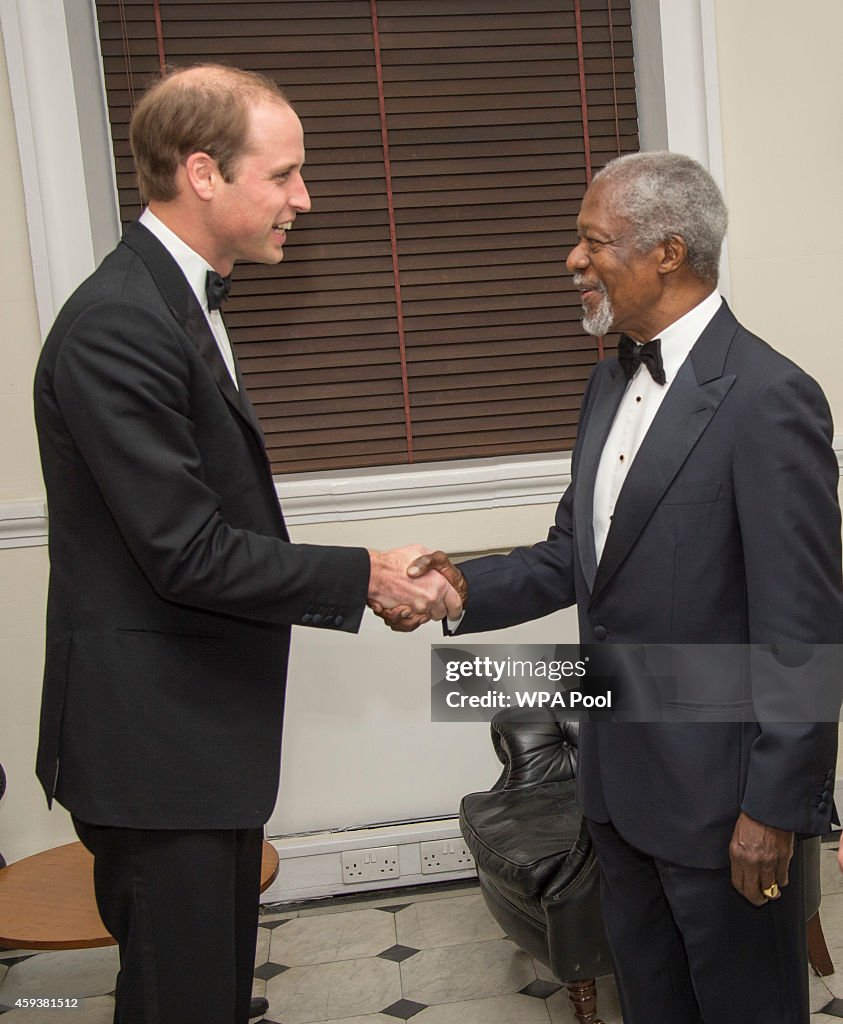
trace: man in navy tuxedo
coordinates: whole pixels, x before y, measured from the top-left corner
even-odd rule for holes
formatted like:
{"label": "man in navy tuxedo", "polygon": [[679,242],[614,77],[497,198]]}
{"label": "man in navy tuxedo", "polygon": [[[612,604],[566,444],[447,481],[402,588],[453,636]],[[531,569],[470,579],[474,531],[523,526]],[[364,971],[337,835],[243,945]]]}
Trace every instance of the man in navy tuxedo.
{"label": "man in navy tuxedo", "polygon": [[247,395],[219,308],[235,260],[278,263],[294,219],[311,208],[302,173],[305,155],[300,120],[273,81],[230,68],[206,66],[175,72],[154,85],[134,110],[131,133],[141,192],[150,204],[116,248],[64,306],[44,346],[35,381],[36,418],[49,506],[51,574],[47,618],[47,650],[37,771],[46,793],[70,810],[79,836],[94,854],[96,894],[102,918],[121,946],[115,1018],[120,1024],[245,1023],[249,1015],[257,922],[262,832],[277,795],[286,673],[291,625],[356,632],[368,599],[393,604],[407,596],[418,609],[439,618],[460,603],[442,578],[420,588],[405,574],[419,547],[387,552],[289,543],[259,425]]}
{"label": "man in navy tuxedo", "polygon": [[[740,325],[715,289],[727,211],[715,182],[699,164],[679,154],[649,153],[619,158],[596,176],[581,205],[577,243],[567,258],[589,333],[623,332],[617,356],[597,364],[586,387],[569,485],[545,542],[453,566],[441,552],[419,559],[410,573],[439,569],[457,587],[467,608],[454,633],[495,630],[577,604],[581,639],[599,659],[621,664],[632,645],[671,647],[679,659],[692,652],[734,656],[736,699],[711,721],[683,721],[678,702],[651,720],[583,722],[580,739],[579,796],[601,866],[604,915],[626,1024],[808,1024],[808,1001],[800,837],[827,832],[832,811],[839,699],[834,667],[843,629],[838,477],[829,409],[819,386],[796,365]],[[409,630],[425,619],[406,608],[384,613],[394,629]],[[692,661],[691,684],[709,659]],[[832,708],[825,721],[812,720],[818,707]]]}

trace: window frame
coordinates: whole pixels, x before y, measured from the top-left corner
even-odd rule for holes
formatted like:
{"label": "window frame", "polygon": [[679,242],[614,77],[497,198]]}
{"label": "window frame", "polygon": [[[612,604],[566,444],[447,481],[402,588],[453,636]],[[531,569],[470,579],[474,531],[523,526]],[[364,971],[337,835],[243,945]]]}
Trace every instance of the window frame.
{"label": "window frame", "polygon": [[[65,299],[120,238],[116,186],[111,168],[111,148],[93,0],[82,6],[75,0],[44,0],[36,6],[25,0],[0,0],[0,13],[24,184],[39,323],[44,338]],[[570,453],[522,456],[285,475],[275,480],[291,524],[403,516],[555,501],[568,478]],[[714,0],[631,0],[642,149],[668,148],[690,154],[709,168],[722,189],[724,185],[716,48]],[[724,251],[720,288],[728,298],[728,254]],[[110,202],[102,203],[103,181],[110,180]]]}

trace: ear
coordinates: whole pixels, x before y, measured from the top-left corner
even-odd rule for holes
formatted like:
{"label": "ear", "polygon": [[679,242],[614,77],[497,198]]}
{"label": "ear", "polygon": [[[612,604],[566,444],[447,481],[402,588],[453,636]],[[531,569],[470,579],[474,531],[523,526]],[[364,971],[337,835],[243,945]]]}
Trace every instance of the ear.
{"label": "ear", "polygon": [[684,239],[678,235],[671,235],[661,243],[662,254],[659,265],[659,273],[664,274],[674,273],[687,263],[687,246]]}
{"label": "ear", "polygon": [[216,161],[207,153],[200,151],[189,155],[183,165],[186,183],[199,198],[206,201],[212,198],[221,178]]}

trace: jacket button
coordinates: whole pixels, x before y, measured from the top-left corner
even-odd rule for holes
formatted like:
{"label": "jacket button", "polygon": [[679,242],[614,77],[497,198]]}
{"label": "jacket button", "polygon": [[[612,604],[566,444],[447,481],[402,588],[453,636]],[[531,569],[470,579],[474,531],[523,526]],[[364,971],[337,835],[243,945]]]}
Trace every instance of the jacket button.
{"label": "jacket button", "polygon": [[608,635],[608,631],[605,627],[601,625],[594,626],[593,633],[594,637],[599,641],[605,640]]}
{"label": "jacket button", "polygon": [[302,617],[301,622],[306,624],[310,622],[312,617],[310,613],[305,613]]}
{"label": "jacket button", "polygon": [[825,800],[821,800],[817,806],[817,811],[821,814],[825,814],[829,808],[829,804]]}
{"label": "jacket button", "polygon": [[334,626],[338,628],[342,625],[343,621],[343,615],[336,615],[334,619]]}
{"label": "jacket button", "polygon": [[312,624],[316,626],[322,623],[322,615],[316,612],[312,617]]}

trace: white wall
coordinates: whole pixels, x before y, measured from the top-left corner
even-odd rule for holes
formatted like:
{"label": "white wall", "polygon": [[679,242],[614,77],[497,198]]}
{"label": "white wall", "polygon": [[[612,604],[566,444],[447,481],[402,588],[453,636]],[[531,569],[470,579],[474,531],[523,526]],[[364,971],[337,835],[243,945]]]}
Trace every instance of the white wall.
{"label": "white wall", "polygon": [[[8,777],[8,792],[0,804],[0,851],[7,860],[74,838],[66,813],[49,813],[34,776],[35,740],[39,708],[43,656],[47,566],[46,546],[0,547],[0,758]],[[4,154],[0,167],[0,317],[3,334],[2,357],[3,372],[0,378],[0,502],[29,502],[43,496],[32,411],[31,382],[40,343],[22,184],[4,53],[0,46],[0,152]]]}
{"label": "white wall", "polygon": [[730,214],[729,236],[734,309],[747,325],[798,362],[822,383],[835,414],[838,433],[843,431],[843,362],[841,343],[843,324],[838,304],[843,270],[843,82],[840,48],[843,34],[843,4],[838,0],[813,0],[807,9],[789,0],[716,0],[716,23],[726,190]]}
{"label": "white wall", "polygon": [[[843,273],[843,84],[839,49],[843,33],[843,5],[837,0],[812,0],[809,17],[789,0],[716,0],[716,27],[726,191],[730,215],[729,235],[733,310],[749,327],[792,358],[817,379],[828,396],[835,422],[839,455],[843,430],[843,328],[838,299]],[[843,729],[837,771],[837,802],[843,791]]]}
{"label": "white wall", "polygon": [[[354,638],[310,630],[295,630],[287,697],[287,715],[282,762],[282,784],[277,807],[269,822],[270,835],[366,823],[399,821],[455,815],[463,794],[490,787],[501,769],[492,751],[487,723],[432,723],[430,712],[430,643],[460,644],[459,638],[444,641],[438,624],[428,624],[409,636],[390,633],[373,615],[367,615],[360,635]],[[490,548],[542,540],[553,517],[554,507],[541,505],[515,509],[458,513],[293,528],[295,541],[345,543],[385,547],[417,541],[455,553],[474,551],[482,537]],[[569,610],[511,630],[472,636],[470,642],[547,644],[576,642],[575,612]]]}

